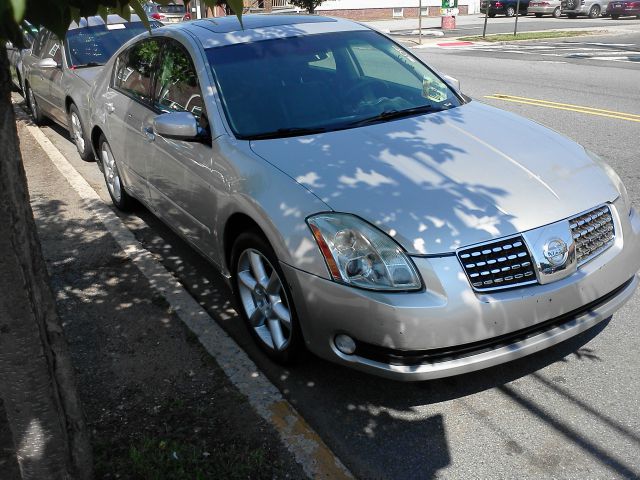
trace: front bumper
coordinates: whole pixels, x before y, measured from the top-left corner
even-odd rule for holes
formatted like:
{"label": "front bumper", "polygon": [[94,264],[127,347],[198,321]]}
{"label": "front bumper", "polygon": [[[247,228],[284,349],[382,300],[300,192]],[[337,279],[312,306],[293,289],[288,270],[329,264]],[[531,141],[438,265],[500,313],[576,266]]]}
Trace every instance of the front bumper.
{"label": "front bumper", "polygon": [[[636,273],[640,268],[640,214],[619,216],[621,204],[618,200],[614,212],[617,235],[614,245],[570,276],[556,282],[485,294],[473,292],[457,257],[413,258],[427,287],[425,291],[413,293],[384,293],[356,289],[314,276],[284,264],[285,275],[291,287],[307,347],[319,356],[363,371],[398,380],[425,380],[466,373],[513,360],[549,347],[586,330],[609,317],[631,297],[638,283]],[[344,333],[356,339],[357,349],[353,355],[346,355],[338,351],[334,344],[335,335]]]}

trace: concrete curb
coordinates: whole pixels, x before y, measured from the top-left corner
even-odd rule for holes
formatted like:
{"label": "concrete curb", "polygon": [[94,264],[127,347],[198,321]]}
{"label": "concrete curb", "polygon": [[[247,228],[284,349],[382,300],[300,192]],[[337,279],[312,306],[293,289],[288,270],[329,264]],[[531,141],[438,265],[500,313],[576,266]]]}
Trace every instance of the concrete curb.
{"label": "concrete curb", "polygon": [[[133,234],[113,211],[106,205],[95,191],[37,126],[27,126],[27,131],[43,149],[57,169],[64,175],[70,185],[87,204],[87,208],[105,227],[125,254],[148,280],[151,287],[164,297],[178,316],[197,337],[199,341],[213,357],[237,389],[244,394],[255,411],[275,428],[283,443],[310,478],[319,479],[350,479],[355,478],[317,434],[245,353],[189,294],[171,273],[161,264],[138,242]],[[15,109],[17,118],[25,118],[25,114]]]}

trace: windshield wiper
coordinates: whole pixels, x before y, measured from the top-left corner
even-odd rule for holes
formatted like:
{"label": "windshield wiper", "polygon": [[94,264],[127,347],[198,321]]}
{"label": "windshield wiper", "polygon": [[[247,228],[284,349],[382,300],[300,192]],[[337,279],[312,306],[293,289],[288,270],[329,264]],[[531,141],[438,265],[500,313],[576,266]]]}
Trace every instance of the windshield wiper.
{"label": "windshield wiper", "polygon": [[72,65],[72,68],[76,69],[81,68],[91,67],[102,66],[104,65],[104,63],[92,62],[87,62],[89,63],[80,64],[76,64]]}
{"label": "windshield wiper", "polygon": [[436,109],[431,105],[425,105],[421,106],[400,110],[387,110],[382,112],[376,116],[355,121],[348,124],[350,126],[358,126],[365,125],[387,120],[406,117],[423,113],[436,111],[440,111],[440,109]]}
{"label": "windshield wiper", "polygon": [[239,138],[250,140],[273,139],[315,134],[325,132],[328,130],[323,127],[317,127],[307,128],[293,127],[291,128],[281,128],[274,131],[244,136]]}

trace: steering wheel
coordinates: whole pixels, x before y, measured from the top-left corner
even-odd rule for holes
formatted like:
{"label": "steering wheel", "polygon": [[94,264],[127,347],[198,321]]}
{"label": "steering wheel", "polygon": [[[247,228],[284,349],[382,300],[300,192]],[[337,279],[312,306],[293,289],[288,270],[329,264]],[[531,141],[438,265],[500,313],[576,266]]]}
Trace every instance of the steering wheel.
{"label": "steering wheel", "polygon": [[[351,97],[359,90],[363,90],[369,88],[372,92],[374,87],[382,85],[385,90],[388,89],[386,85],[378,80],[373,79],[369,78],[363,77],[354,85],[348,88],[344,93],[344,95],[351,104],[355,105],[357,103],[355,101],[351,101]],[[358,103],[362,103],[363,98],[358,98]]]}

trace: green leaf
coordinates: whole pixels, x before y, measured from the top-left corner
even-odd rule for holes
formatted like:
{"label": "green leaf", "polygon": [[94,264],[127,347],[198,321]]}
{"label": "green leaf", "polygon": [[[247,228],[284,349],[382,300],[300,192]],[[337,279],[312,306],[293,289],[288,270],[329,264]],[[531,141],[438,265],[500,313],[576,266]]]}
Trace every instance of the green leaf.
{"label": "green leaf", "polygon": [[76,22],[78,25],[82,17],[80,9],[72,6],[69,7],[72,21]]}
{"label": "green leaf", "polygon": [[146,12],[145,12],[141,2],[138,0],[132,0],[131,2],[131,6],[136,14],[140,17],[140,19],[144,25],[148,30],[150,30],[150,26],[148,18]]}
{"label": "green leaf", "polygon": [[121,16],[123,18],[128,21],[130,21],[131,13],[131,11],[129,7],[129,1],[125,1],[120,3],[117,9],[117,14]]}
{"label": "green leaf", "polygon": [[13,12],[13,17],[16,23],[20,23],[24,16],[26,5],[26,0],[10,0]]}
{"label": "green leaf", "polygon": [[106,25],[108,17],[109,12],[107,7],[103,5],[99,5],[97,8],[97,13],[103,20]]}

